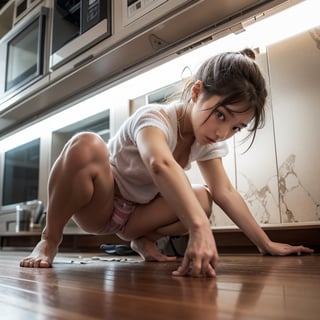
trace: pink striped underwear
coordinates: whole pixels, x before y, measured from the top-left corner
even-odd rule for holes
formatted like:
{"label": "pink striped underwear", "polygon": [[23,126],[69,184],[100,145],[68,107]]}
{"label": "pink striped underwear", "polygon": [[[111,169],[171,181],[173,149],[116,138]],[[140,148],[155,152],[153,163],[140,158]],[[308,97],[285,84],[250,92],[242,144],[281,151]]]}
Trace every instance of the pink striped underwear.
{"label": "pink striped underwear", "polygon": [[99,234],[114,234],[121,230],[126,224],[128,220],[131,213],[135,210],[136,206],[136,204],[130,201],[126,200],[121,197],[115,196],[114,199],[114,210],[111,218],[106,226],[99,231]]}

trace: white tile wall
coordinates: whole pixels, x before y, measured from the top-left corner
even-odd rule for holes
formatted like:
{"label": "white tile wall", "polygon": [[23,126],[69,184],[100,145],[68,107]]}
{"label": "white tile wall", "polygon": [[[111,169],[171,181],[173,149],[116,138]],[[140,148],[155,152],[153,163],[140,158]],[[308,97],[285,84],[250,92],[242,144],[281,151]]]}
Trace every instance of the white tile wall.
{"label": "white tile wall", "polygon": [[[236,138],[229,141],[230,153],[224,160],[225,167],[230,179],[244,198],[250,210],[258,222],[262,224],[272,224],[310,222],[319,223],[320,219],[320,27],[273,45],[267,48],[267,53],[259,56],[257,61],[265,75],[270,90],[267,106],[267,117],[265,127],[257,132],[256,140],[250,150],[243,154],[249,144],[250,140],[241,145],[240,141],[247,133],[240,133]],[[214,205],[211,220],[212,226],[225,226],[234,225],[220,208]],[[192,169],[188,174],[192,182],[203,183],[199,172],[194,165]]]}
{"label": "white tile wall", "polygon": [[272,46],[268,47],[272,96],[272,101],[274,109],[275,130],[280,186],[281,222],[303,222],[320,220],[320,131],[319,127],[320,115],[320,27],[314,29]]}

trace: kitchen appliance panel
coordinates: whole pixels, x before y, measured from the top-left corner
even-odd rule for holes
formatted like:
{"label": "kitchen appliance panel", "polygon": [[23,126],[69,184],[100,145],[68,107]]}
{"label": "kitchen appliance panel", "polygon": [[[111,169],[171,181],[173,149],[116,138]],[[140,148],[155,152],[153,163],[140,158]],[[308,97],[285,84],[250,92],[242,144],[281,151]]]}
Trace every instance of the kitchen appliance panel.
{"label": "kitchen appliance panel", "polygon": [[3,64],[1,65],[0,88],[0,98],[9,97],[30,86],[43,77],[48,72],[48,64],[47,59],[48,41],[47,37],[49,21],[49,9],[46,7],[40,7],[31,15],[26,17],[0,40],[0,53]]}
{"label": "kitchen appliance panel", "polygon": [[104,1],[96,0],[78,0],[68,1],[54,0],[53,17],[53,28],[50,66],[53,70],[80,54],[100,41],[111,36],[111,0]]}

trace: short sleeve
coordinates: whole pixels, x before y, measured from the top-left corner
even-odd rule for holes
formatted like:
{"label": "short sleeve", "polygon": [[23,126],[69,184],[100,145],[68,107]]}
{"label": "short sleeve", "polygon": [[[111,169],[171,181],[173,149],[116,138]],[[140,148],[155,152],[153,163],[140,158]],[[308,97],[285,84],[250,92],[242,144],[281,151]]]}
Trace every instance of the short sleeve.
{"label": "short sleeve", "polygon": [[164,109],[155,107],[153,108],[149,105],[144,108],[138,109],[137,114],[134,118],[134,121],[131,122],[131,126],[132,126],[130,130],[133,134],[133,140],[136,141],[137,136],[140,131],[144,128],[149,127],[155,127],[161,130],[164,134],[166,138],[171,149],[174,147],[174,143],[173,143],[175,139],[171,139],[175,134],[174,130],[173,130],[171,122],[166,112],[161,111]]}

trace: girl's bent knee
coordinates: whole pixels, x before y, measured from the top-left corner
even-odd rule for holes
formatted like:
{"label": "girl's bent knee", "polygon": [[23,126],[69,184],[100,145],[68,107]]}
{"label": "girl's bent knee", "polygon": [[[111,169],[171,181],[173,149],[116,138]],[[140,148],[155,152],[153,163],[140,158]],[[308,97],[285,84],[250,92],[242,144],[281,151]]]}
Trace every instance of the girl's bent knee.
{"label": "girl's bent knee", "polygon": [[77,146],[81,145],[81,147],[87,146],[88,147],[93,147],[97,145],[105,145],[105,144],[101,137],[98,135],[94,133],[90,132],[83,132],[75,135],[71,138],[68,144],[70,145],[68,146]]}
{"label": "girl's bent knee", "polygon": [[102,160],[103,161],[108,160],[109,156],[105,142],[96,134],[88,132],[83,132],[85,133],[80,133],[74,136],[68,143],[63,151],[65,159],[73,164],[78,164],[81,166],[86,163],[91,163]]}

